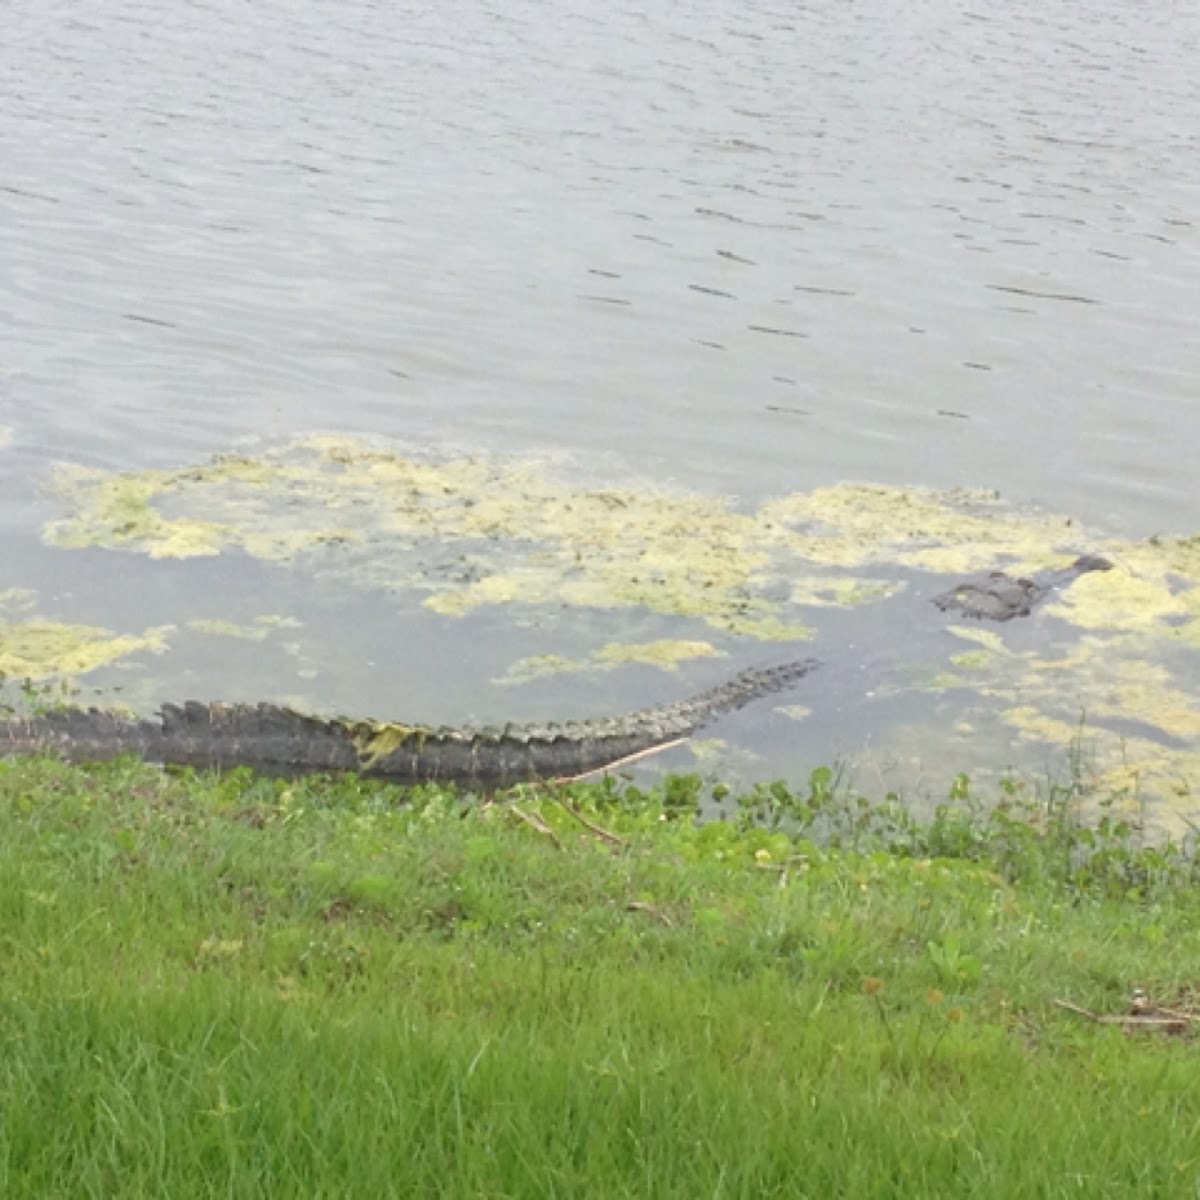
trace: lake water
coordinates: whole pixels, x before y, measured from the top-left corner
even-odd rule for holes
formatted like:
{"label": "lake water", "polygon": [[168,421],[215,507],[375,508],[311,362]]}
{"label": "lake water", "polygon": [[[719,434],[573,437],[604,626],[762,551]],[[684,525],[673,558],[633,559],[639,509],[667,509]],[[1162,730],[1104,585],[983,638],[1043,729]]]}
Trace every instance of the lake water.
{"label": "lake water", "polygon": [[[1200,8],[1187,4],[920,1],[900,9],[874,1],[647,5],[329,2],[46,4],[9,0],[0,54],[0,456],[0,586],[31,589],[39,614],[118,629],[279,612],[304,623],[283,657],[183,639],[121,680],[136,694],[301,695],[315,705],[440,718],[651,702],[714,677],[612,672],[532,691],[489,683],[515,655],[537,652],[539,628],[496,611],[441,629],[417,603],[235,555],[176,563],[112,551],[48,549],[42,529],[64,506],[46,487],[60,461],[116,472],[201,464],[215,453],[263,453],[313,431],[364,435],[403,454],[536,458],[594,485],[680,487],[746,504],[849,480],[906,487],[995,489],[1015,506],[1053,512],[1109,539],[1197,533],[1200,412]],[[800,736],[776,730],[758,745],[765,771],[912,732],[855,704],[894,652],[895,619],[933,628],[919,604],[874,621],[828,684],[839,704]],[[1173,663],[1173,689],[1196,698],[1200,671],[1191,657]],[[952,764],[926,749],[925,768],[970,768],[969,729]],[[584,637],[620,637],[621,613]],[[1200,730],[1169,735],[1198,748]]]}

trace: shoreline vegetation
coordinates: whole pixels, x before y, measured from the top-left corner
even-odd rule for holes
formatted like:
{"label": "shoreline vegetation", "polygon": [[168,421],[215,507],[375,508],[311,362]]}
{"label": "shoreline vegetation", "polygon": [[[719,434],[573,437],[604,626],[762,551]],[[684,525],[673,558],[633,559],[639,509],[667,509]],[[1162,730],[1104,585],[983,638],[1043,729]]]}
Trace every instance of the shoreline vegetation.
{"label": "shoreline vegetation", "polygon": [[645,790],[623,781],[520,787],[483,801],[431,786],[407,791],[354,778],[283,780],[153,769],[133,760],[80,769],[44,757],[0,761],[0,894],[4,981],[0,1011],[0,1191],[9,1196],[911,1196],[1193,1196],[1200,1180],[1200,859],[1191,840],[1152,842],[1077,783],[1036,787],[1008,779],[984,797],[962,776],[928,817],[853,794],[822,768],[799,787],[764,783],[741,797],[682,775]]}

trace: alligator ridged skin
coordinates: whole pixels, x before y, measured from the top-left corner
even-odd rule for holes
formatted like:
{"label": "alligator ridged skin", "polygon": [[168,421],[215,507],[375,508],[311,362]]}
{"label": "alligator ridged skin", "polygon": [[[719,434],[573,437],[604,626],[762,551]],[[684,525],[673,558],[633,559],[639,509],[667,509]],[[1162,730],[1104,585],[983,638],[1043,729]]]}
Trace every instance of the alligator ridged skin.
{"label": "alligator ridged skin", "polygon": [[718,716],[790,686],[816,668],[815,660],[802,660],[771,667],[750,669],[689,699],[606,719],[476,729],[445,727],[437,728],[313,717],[273,705],[231,705],[190,702],[164,705],[158,720],[142,720],[99,709],[66,708],[31,717],[0,722],[0,754],[55,753],[71,762],[94,762],[135,754],[149,762],[225,770],[244,765],[264,774],[285,776],[314,772],[350,772],[403,784],[441,782],[493,788],[527,780],[561,778],[585,774],[693,734]]}

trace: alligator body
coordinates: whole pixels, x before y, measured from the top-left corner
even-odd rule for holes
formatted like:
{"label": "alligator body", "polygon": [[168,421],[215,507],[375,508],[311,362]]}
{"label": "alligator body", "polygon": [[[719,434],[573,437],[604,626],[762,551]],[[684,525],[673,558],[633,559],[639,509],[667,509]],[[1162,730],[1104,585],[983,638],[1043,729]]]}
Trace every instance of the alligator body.
{"label": "alligator body", "polygon": [[1005,621],[1030,615],[1034,607],[1050,595],[1066,587],[1083,573],[1112,570],[1112,563],[1100,556],[1086,555],[1078,558],[1068,566],[1044,572],[1032,577],[1015,577],[1000,571],[989,572],[961,582],[951,589],[933,598],[933,602],[941,611],[958,613],[979,620]]}
{"label": "alligator body", "polygon": [[131,754],[155,763],[219,770],[247,766],[264,774],[285,776],[314,772],[351,772],[404,784],[437,781],[493,788],[526,780],[579,776],[689,736],[717,717],[794,684],[817,665],[809,659],[772,667],[751,669],[694,697],[608,719],[476,729],[437,728],[314,717],[273,705],[167,704],[156,720],[141,720],[105,710],[70,708],[0,722],[0,755],[51,752],[75,762],[103,761]]}

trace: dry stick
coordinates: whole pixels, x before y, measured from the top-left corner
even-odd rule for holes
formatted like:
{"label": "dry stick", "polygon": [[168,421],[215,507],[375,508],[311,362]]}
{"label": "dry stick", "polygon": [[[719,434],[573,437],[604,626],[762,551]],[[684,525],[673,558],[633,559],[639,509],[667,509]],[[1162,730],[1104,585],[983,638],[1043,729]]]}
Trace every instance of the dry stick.
{"label": "dry stick", "polygon": [[628,912],[642,912],[652,916],[669,928],[673,926],[673,922],[668,915],[647,902],[639,901],[632,901],[625,906]]}
{"label": "dry stick", "polygon": [[527,813],[516,804],[508,805],[512,812],[540,833],[548,837],[558,849],[562,850],[562,843],[555,833],[539,815]]}
{"label": "dry stick", "polygon": [[1143,1013],[1139,1012],[1134,1014],[1135,1016],[1158,1017],[1176,1020],[1183,1022],[1192,1022],[1197,1020],[1198,1014],[1170,1008],[1160,1005],[1154,1005],[1152,1012]]}
{"label": "dry stick", "polygon": [[560,777],[554,782],[565,783],[582,782],[607,773],[612,770],[640,760],[649,756],[654,755],[682,744],[689,739],[685,736],[653,746],[629,755],[611,761],[601,766],[577,775]]}
{"label": "dry stick", "polygon": [[[577,775],[560,777],[552,782],[563,784],[581,782],[682,744],[688,739],[686,735],[614,760],[591,770]],[[615,846],[624,847],[624,842],[618,836],[588,821],[560,798],[554,797],[567,812],[597,836]],[[561,843],[554,831],[539,817],[526,813],[515,804],[509,804],[510,809],[520,818],[551,839],[558,848],[562,848]]]}
{"label": "dry stick", "polygon": [[552,798],[571,816],[588,830],[607,843],[618,848],[624,848],[625,844],[622,838],[608,830],[588,820],[563,798],[555,794]]}
{"label": "dry stick", "polygon": [[1057,1006],[1067,1010],[1076,1013],[1094,1021],[1100,1019],[1097,1014],[1065,1000],[1054,998],[1052,1002]]}
{"label": "dry stick", "polygon": [[1098,1024],[1119,1025],[1130,1028],[1164,1028],[1187,1029],[1194,1019],[1185,1015],[1163,1016],[1141,1016],[1134,1014],[1119,1016],[1098,1014],[1067,1001],[1055,998],[1052,1002],[1057,1006],[1082,1016]]}
{"label": "dry stick", "polygon": [[[566,776],[553,780],[553,784],[567,784],[581,782],[605,774],[614,769],[629,764],[679,745],[689,739],[681,737],[614,760],[602,766],[574,776]],[[573,817],[594,834],[615,847],[624,848],[625,843],[620,837],[586,819],[559,795],[554,795],[554,799]]]}
{"label": "dry stick", "polygon": [[1148,1028],[1156,1028],[1184,1032],[1191,1028],[1191,1018],[1171,1017],[1156,1017],[1131,1015],[1127,1017],[1108,1017],[1102,1016],[1097,1019],[1103,1024],[1120,1024],[1127,1029]]}

